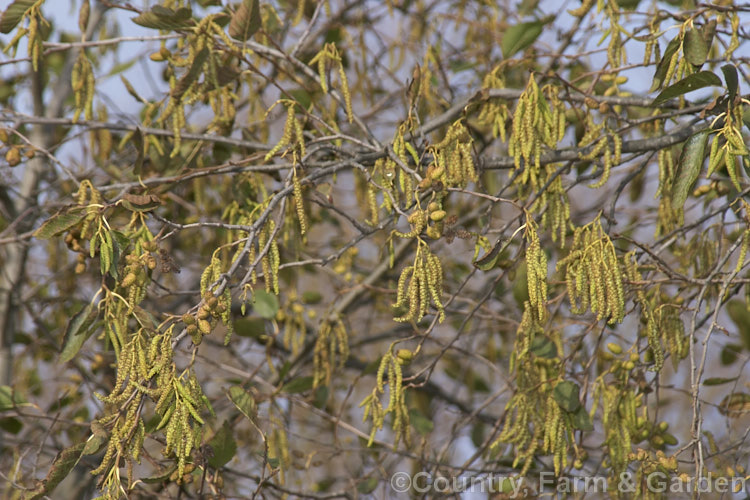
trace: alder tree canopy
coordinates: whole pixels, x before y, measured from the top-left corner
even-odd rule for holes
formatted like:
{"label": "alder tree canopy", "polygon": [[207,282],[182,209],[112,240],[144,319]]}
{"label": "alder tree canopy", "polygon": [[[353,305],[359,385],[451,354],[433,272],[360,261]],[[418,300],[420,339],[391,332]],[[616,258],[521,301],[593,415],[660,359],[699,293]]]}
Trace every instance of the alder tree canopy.
{"label": "alder tree canopy", "polygon": [[[708,478],[714,493],[750,491],[750,201],[750,43],[750,4],[728,0],[483,0],[6,0],[0,21],[0,385],[0,480],[4,498],[396,498],[458,494],[464,484],[509,495],[519,480],[529,498],[574,478],[599,477],[608,481],[593,497],[661,498],[672,495],[648,480],[654,473],[674,487]],[[394,480],[396,472],[414,479],[406,488]]]}

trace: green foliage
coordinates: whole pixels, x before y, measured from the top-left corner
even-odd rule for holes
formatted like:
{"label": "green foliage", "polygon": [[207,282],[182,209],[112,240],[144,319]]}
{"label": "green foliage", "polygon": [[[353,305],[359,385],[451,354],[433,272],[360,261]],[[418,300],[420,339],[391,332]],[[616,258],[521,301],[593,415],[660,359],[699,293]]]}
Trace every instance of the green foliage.
{"label": "green foliage", "polygon": [[78,31],[60,18],[51,1],[14,0],[0,16],[4,52],[11,58],[3,73],[0,145],[5,149],[0,201],[0,462],[6,494],[31,498],[167,498],[392,496],[393,472],[504,474],[506,493],[521,477],[543,495],[536,473],[552,472],[561,483],[570,476],[606,476],[614,486],[622,473],[633,474],[635,491],[594,494],[659,498],[645,479],[655,471],[669,478],[746,477],[747,442],[750,288],[746,260],[750,239],[747,50],[748,9],[730,3],[691,5],[585,0],[563,16],[554,2],[386,1],[283,2],[190,0],[120,3],[77,1]]}

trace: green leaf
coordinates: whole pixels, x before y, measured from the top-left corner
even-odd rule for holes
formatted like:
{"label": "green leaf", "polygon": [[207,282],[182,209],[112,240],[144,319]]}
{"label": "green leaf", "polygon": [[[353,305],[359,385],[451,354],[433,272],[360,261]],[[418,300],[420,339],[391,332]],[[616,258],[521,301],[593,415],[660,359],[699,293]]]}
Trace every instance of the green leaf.
{"label": "green leaf", "polygon": [[735,324],[737,327],[741,341],[744,345],[745,349],[750,350],[750,313],[744,301],[734,299],[727,302],[727,312],[730,318]]}
{"label": "green leaf", "polygon": [[485,439],[485,425],[480,422],[473,425],[471,431],[470,435],[472,443],[477,447],[481,446]]}
{"label": "green leaf", "polygon": [[302,294],[302,301],[306,304],[319,304],[322,300],[322,293],[315,291],[307,291]]}
{"label": "green leaf", "polygon": [[632,11],[636,9],[641,0],[622,0],[618,1],[618,6],[623,9],[625,10]]}
{"label": "green leaf", "polygon": [[560,407],[569,412],[576,412],[581,406],[579,392],[580,394],[580,387],[575,383],[571,381],[563,381],[558,383],[553,390],[553,397]]}
{"label": "green leaf", "polygon": [[366,365],[362,371],[362,375],[371,375],[376,374],[380,365],[382,360],[382,356],[370,362]]}
{"label": "green leaf", "polygon": [[461,59],[458,60],[453,60],[449,62],[449,67],[453,73],[457,73],[473,69],[478,65],[474,62]]}
{"label": "green leaf", "polygon": [[108,78],[112,76],[118,75],[122,78],[121,72],[122,73],[134,66],[138,59],[133,59],[128,61],[117,64],[115,64],[108,70],[107,74],[102,77],[104,78]]}
{"label": "green leaf", "polygon": [[192,10],[186,7],[180,8],[175,11],[157,4],[151,10],[131,19],[133,22],[144,27],[152,29],[164,30],[168,31],[181,29],[189,27],[193,25],[192,14]]}
{"label": "green leaf", "polygon": [[673,55],[676,53],[680,46],[680,42],[679,35],[669,42],[661,59],[657,66],[654,78],[650,92],[652,92],[662,87]]}
{"label": "green leaf", "polygon": [[720,363],[725,366],[730,365],[737,361],[739,353],[742,351],[742,346],[737,344],[726,344],[722,349],[720,355]]}
{"label": "green leaf", "polygon": [[120,232],[115,230],[109,230],[112,237],[113,246],[112,263],[109,269],[109,273],[115,280],[119,279],[118,267],[117,264],[119,261],[124,249],[128,246],[129,242],[128,238]]}
{"label": "green leaf", "polygon": [[739,379],[736,377],[727,378],[721,377],[712,377],[704,380],[703,383],[704,386],[713,386],[722,385],[728,383],[734,382]]}
{"label": "green leaf", "polygon": [[679,159],[677,171],[672,190],[672,209],[677,210],[682,209],[692,188],[700,173],[704,160],[705,150],[708,139],[709,131],[705,130],[697,133],[688,138],[683,148]]}
{"label": "green leaf", "polygon": [[143,166],[145,159],[145,143],[143,135],[139,126],[134,132],[132,136],[131,143],[134,147],[137,153],[137,155],[134,164],[133,171],[136,176],[140,176],[142,174]]}
{"label": "green leaf", "polygon": [[512,288],[512,296],[521,309],[523,308],[525,303],[529,300],[528,281],[528,271],[526,262],[522,261],[515,270],[515,276],[513,277]]}
{"label": "green leaf", "polygon": [[709,86],[722,86],[721,81],[717,75],[709,71],[701,71],[688,76],[663,90],[652,102],[652,106],[658,106],[671,99],[692,91]]}
{"label": "green leaf", "polygon": [[327,403],[330,393],[329,388],[323,385],[316,388],[313,394],[313,400],[312,402],[313,406],[319,409],[323,409]]}
{"label": "green leaf", "polygon": [[87,441],[85,442],[85,446],[81,454],[83,456],[89,455],[93,455],[97,453],[104,448],[105,444],[107,444],[109,440],[108,435],[94,434],[91,435]]}
{"label": "green leaf", "polygon": [[574,428],[584,431],[590,431],[594,430],[593,424],[589,415],[584,406],[580,406],[571,416],[571,423]]}
{"label": "green leaf", "polygon": [[706,61],[710,48],[703,36],[697,29],[690,29],[685,32],[683,40],[683,52],[687,61],[695,66],[701,66]]}
{"label": "green leaf", "polygon": [[544,335],[536,335],[532,341],[529,349],[531,353],[538,357],[546,359],[552,359],[557,357],[557,347],[554,342]]}
{"label": "green leaf", "polygon": [[254,302],[253,307],[256,312],[262,317],[266,319],[271,319],[275,317],[279,309],[279,305],[278,298],[274,295],[263,290],[257,290],[253,296]]}
{"label": "green leaf", "polygon": [[357,491],[362,494],[366,495],[369,494],[375,490],[379,483],[378,479],[375,477],[369,477],[357,485]]}
{"label": "green leaf", "polygon": [[473,265],[477,268],[483,271],[487,271],[491,270],[495,267],[498,260],[501,254],[500,249],[500,245],[498,244],[481,258],[473,262]]}
{"label": "green leaf", "polygon": [[221,428],[218,430],[209,443],[213,450],[213,456],[208,459],[208,464],[217,469],[222,467],[230,461],[235,456],[237,449],[237,445],[235,440],[229,423],[225,420]]}
{"label": "green leaf", "polygon": [[705,43],[710,50],[716,30],[717,23],[716,19],[712,19],[706,23],[700,30],[701,35]]}
{"label": "green leaf", "polygon": [[242,337],[245,337],[257,339],[265,334],[265,324],[266,320],[262,318],[239,318],[234,321],[234,329],[236,334]]}
{"label": "green leaf", "polygon": [[91,328],[98,314],[98,309],[93,302],[89,302],[85,307],[71,318],[68,324],[64,335],[63,348],[60,358],[61,362],[67,362],[73,359],[85,342],[94,332],[96,328]]}
{"label": "green leaf", "polygon": [[2,385],[0,388],[0,411],[10,410],[20,405],[28,406],[23,397],[10,386],[6,385]]}
{"label": "green leaf", "polygon": [[113,258],[114,254],[114,245],[112,236],[110,230],[106,229],[99,236],[101,241],[100,250],[100,271],[102,276],[108,274],[112,266],[116,266],[117,262],[115,262]]}
{"label": "green leaf", "polygon": [[12,434],[17,435],[21,431],[23,427],[23,423],[18,419],[14,417],[7,417],[3,418],[0,418],[0,430]]}
{"label": "green leaf", "polygon": [[308,109],[312,102],[312,97],[310,93],[306,89],[302,88],[292,89],[288,91],[289,95],[299,104],[302,109]]}
{"label": "green leaf", "polygon": [[524,16],[531,15],[537,7],[540,0],[522,0],[518,5],[518,12],[519,16]]}
{"label": "green leaf", "polygon": [[433,422],[416,409],[409,409],[410,423],[420,435],[425,436],[429,434],[433,431],[434,427]]}
{"label": "green leaf", "polygon": [[506,59],[527,48],[535,41],[542,32],[543,27],[546,23],[542,21],[534,21],[519,24],[509,27],[502,38],[501,45],[502,54]]}
{"label": "green leaf", "polygon": [[203,71],[203,68],[209,56],[209,49],[205,48],[196,54],[189,69],[180,79],[176,84],[171,93],[172,97],[176,99],[180,98],[198,78]]}
{"label": "green leaf", "polygon": [[726,64],[721,67],[729,94],[729,99],[731,103],[734,99],[738,90],[738,75],[737,70],[735,66],[731,64]]}
{"label": "green leaf", "polygon": [[47,476],[44,480],[38,480],[35,488],[26,492],[24,496],[24,500],[37,500],[49,495],[68,475],[77,464],[80,458],[81,453],[85,446],[85,443],[79,443],[63,450],[56,457]]}
{"label": "green leaf", "polygon": [[282,387],[281,392],[292,394],[301,393],[310,390],[313,386],[314,381],[312,376],[302,376],[294,379],[287,383]]}
{"label": "green leaf", "polygon": [[243,0],[236,12],[232,16],[228,30],[230,36],[239,40],[245,41],[252,37],[258,30],[261,26],[261,18],[258,0]]}
{"label": "green leaf", "polygon": [[82,208],[78,207],[67,211],[61,211],[51,217],[42,224],[34,233],[34,237],[41,239],[48,239],[64,232],[77,224],[85,218],[87,214]]}
{"label": "green leaf", "polygon": [[149,484],[157,484],[162,483],[169,480],[169,478],[177,469],[177,465],[176,463],[170,466],[166,469],[164,469],[162,473],[156,476],[141,479],[144,483]]}
{"label": "green leaf", "polygon": [[14,0],[6,9],[3,13],[0,19],[0,33],[6,34],[10,33],[23,18],[27,10],[29,10],[34,4],[36,0]]}
{"label": "green leaf", "polygon": [[229,398],[240,411],[242,413],[251,421],[255,418],[257,411],[256,404],[253,396],[247,391],[240,386],[234,385],[229,390]]}

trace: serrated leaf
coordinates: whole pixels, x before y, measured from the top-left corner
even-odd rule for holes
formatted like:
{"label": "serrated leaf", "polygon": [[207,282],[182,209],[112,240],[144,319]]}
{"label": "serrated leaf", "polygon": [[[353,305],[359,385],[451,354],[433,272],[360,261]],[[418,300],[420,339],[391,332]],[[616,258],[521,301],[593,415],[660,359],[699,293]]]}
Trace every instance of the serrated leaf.
{"label": "serrated leaf", "polygon": [[117,263],[113,260],[114,254],[114,245],[110,230],[104,230],[103,236],[100,235],[101,242],[100,249],[100,271],[102,276],[108,274],[112,266]]}
{"label": "serrated leaf", "polygon": [[266,319],[271,319],[275,317],[279,309],[279,305],[278,298],[274,295],[263,290],[259,290],[254,293],[253,300],[254,298],[253,308],[260,316]]}
{"label": "serrated leaf", "polygon": [[721,67],[724,77],[726,86],[729,94],[729,99],[731,103],[734,99],[738,90],[738,75],[737,70],[735,66],[731,64],[726,64]]}
{"label": "serrated leaf", "polygon": [[716,19],[711,19],[700,29],[700,33],[705,43],[710,50],[716,30],[717,23]]}
{"label": "serrated leaf", "polygon": [[105,447],[103,446],[109,442],[108,435],[92,434],[86,442],[81,454],[83,456],[96,454],[97,453]]}
{"label": "serrated leaf", "polygon": [[117,246],[119,246],[121,250],[127,248],[130,242],[130,238],[126,235],[120,231],[116,230],[112,230],[112,233]]}
{"label": "serrated leaf", "polygon": [[242,413],[250,420],[254,419],[257,412],[256,404],[252,395],[242,387],[234,385],[229,390],[229,398],[240,411]]}
{"label": "serrated leaf", "polygon": [[59,234],[66,231],[80,222],[86,216],[86,212],[81,207],[65,211],[61,211],[51,217],[42,224],[34,233],[34,237],[41,239],[48,239]]}
{"label": "serrated leaf", "polygon": [[198,78],[202,72],[209,55],[209,49],[205,48],[196,54],[189,69],[180,79],[176,84],[171,93],[172,97],[178,100]]}
{"label": "serrated leaf", "polygon": [[680,41],[679,36],[669,42],[659,63],[655,72],[654,78],[650,92],[652,92],[658,89],[663,85],[672,57],[676,53],[680,46]]}
{"label": "serrated leaf", "polygon": [[721,81],[717,75],[709,71],[701,71],[688,76],[663,90],[652,102],[652,106],[658,106],[671,99],[692,91],[709,86],[722,86]]}
{"label": "serrated leaf", "polygon": [[6,385],[2,385],[0,388],[0,411],[10,410],[18,406],[24,405],[28,405],[20,394],[16,391],[10,386]]}
{"label": "serrated leaf", "polygon": [[491,250],[481,258],[473,262],[473,265],[477,268],[483,271],[488,271],[494,269],[501,254],[499,251],[495,252]]}
{"label": "serrated leaf", "polygon": [[581,407],[580,398],[580,387],[575,383],[571,381],[563,381],[558,383],[553,390],[553,397],[560,407],[569,412],[576,412]]}
{"label": "serrated leaf", "polygon": [[219,87],[222,87],[237,80],[237,78],[243,73],[239,66],[229,65],[231,66],[224,66],[217,76],[217,82]]}
{"label": "serrated leaf", "polygon": [[709,51],[710,46],[706,42],[702,34],[697,29],[690,29],[685,32],[683,40],[683,52],[687,61],[695,66],[701,66],[706,61]]}
{"label": "serrated leaf", "polygon": [[156,4],[151,10],[131,19],[133,22],[141,26],[152,29],[165,30],[167,31],[181,29],[189,27],[193,24],[192,17],[192,9],[184,7],[177,9],[177,11]]}
{"label": "serrated leaf", "polygon": [[737,414],[750,412],[750,394],[744,393],[732,393],[723,398],[718,408],[723,415],[740,416]]}
{"label": "serrated leaf", "polygon": [[281,392],[292,394],[301,393],[310,390],[313,386],[314,381],[312,376],[302,376],[294,379],[287,383],[282,387]]}
{"label": "serrated leaf", "polygon": [[127,247],[129,240],[126,238],[124,246],[120,237],[125,235],[115,230],[110,230],[110,234],[112,238],[112,264],[109,268],[109,273],[115,280],[119,280],[118,268],[117,264],[119,261],[125,247]]}
{"label": "serrated leaf", "polygon": [[539,21],[532,21],[515,25],[508,28],[502,37],[501,46],[502,53],[504,58],[508,58],[530,46],[538,37],[542,33],[543,27],[546,23]]}
{"label": "serrated leaf", "polygon": [[130,194],[128,193],[123,196],[120,203],[127,209],[134,212],[148,212],[156,208],[161,205],[161,201],[159,197],[153,194],[137,195]]}
{"label": "serrated leaf", "polygon": [[80,458],[81,453],[85,446],[85,443],[80,443],[63,450],[56,457],[46,478],[37,482],[37,486],[32,490],[26,492],[24,496],[24,500],[37,500],[49,495],[68,475],[77,464]]}
{"label": "serrated leaf", "polygon": [[36,0],[14,0],[4,11],[0,20],[0,33],[7,34],[13,30],[23,18],[24,14],[33,6]]}
{"label": "serrated leaf", "polygon": [[704,380],[703,383],[704,386],[713,386],[722,385],[728,383],[734,382],[739,379],[736,377],[727,378],[721,377],[712,377]]}
{"label": "serrated leaf", "polygon": [[209,443],[213,450],[213,456],[208,459],[208,464],[217,469],[222,467],[230,461],[235,456],[237,449],[237,445],[231,427],[225,419],[220,429],[216,433]]}
{"label": "serrated leaf", "polygon": [[572,426],[576,429],[584,431],[590,431],[595,430],[591,419],[584,406],[580,406],[576,412],[572,414],[571,419]]}
{"label": "serrated leaf", "polygon": [[672,192],[672,209],[677,210],[682,209],[692,188],[700,173],[704,160],[705,150],[708,139],[709,131],[705,130],[693,135],[687,139],[683,148],[679,159],[677,172],[675,176]]}
{"label": "serrated leaf", "polygon": [[232,16],[228,30],[230,36],[241,41],[246,41],[256,33],[261,26],[261,17],[258,0],[244,0]]}
{"label": "serrated leaf", "polygon": [[543,335],[537,335],[532,341],[529,349],[531,353],[538,357],[546,359],[552,359],[557,357],[557,347],[553,341]]}
{"label": "serrated leaf", "polygon": [[95,329],[91,328],[98,314],[98,309],[93,302],[89,302],[85,307],[71,318],[68,324],[64,335],[63,348],[60,358],[61,362],[67,362],[74,358],[85,342],[93,333]]}

